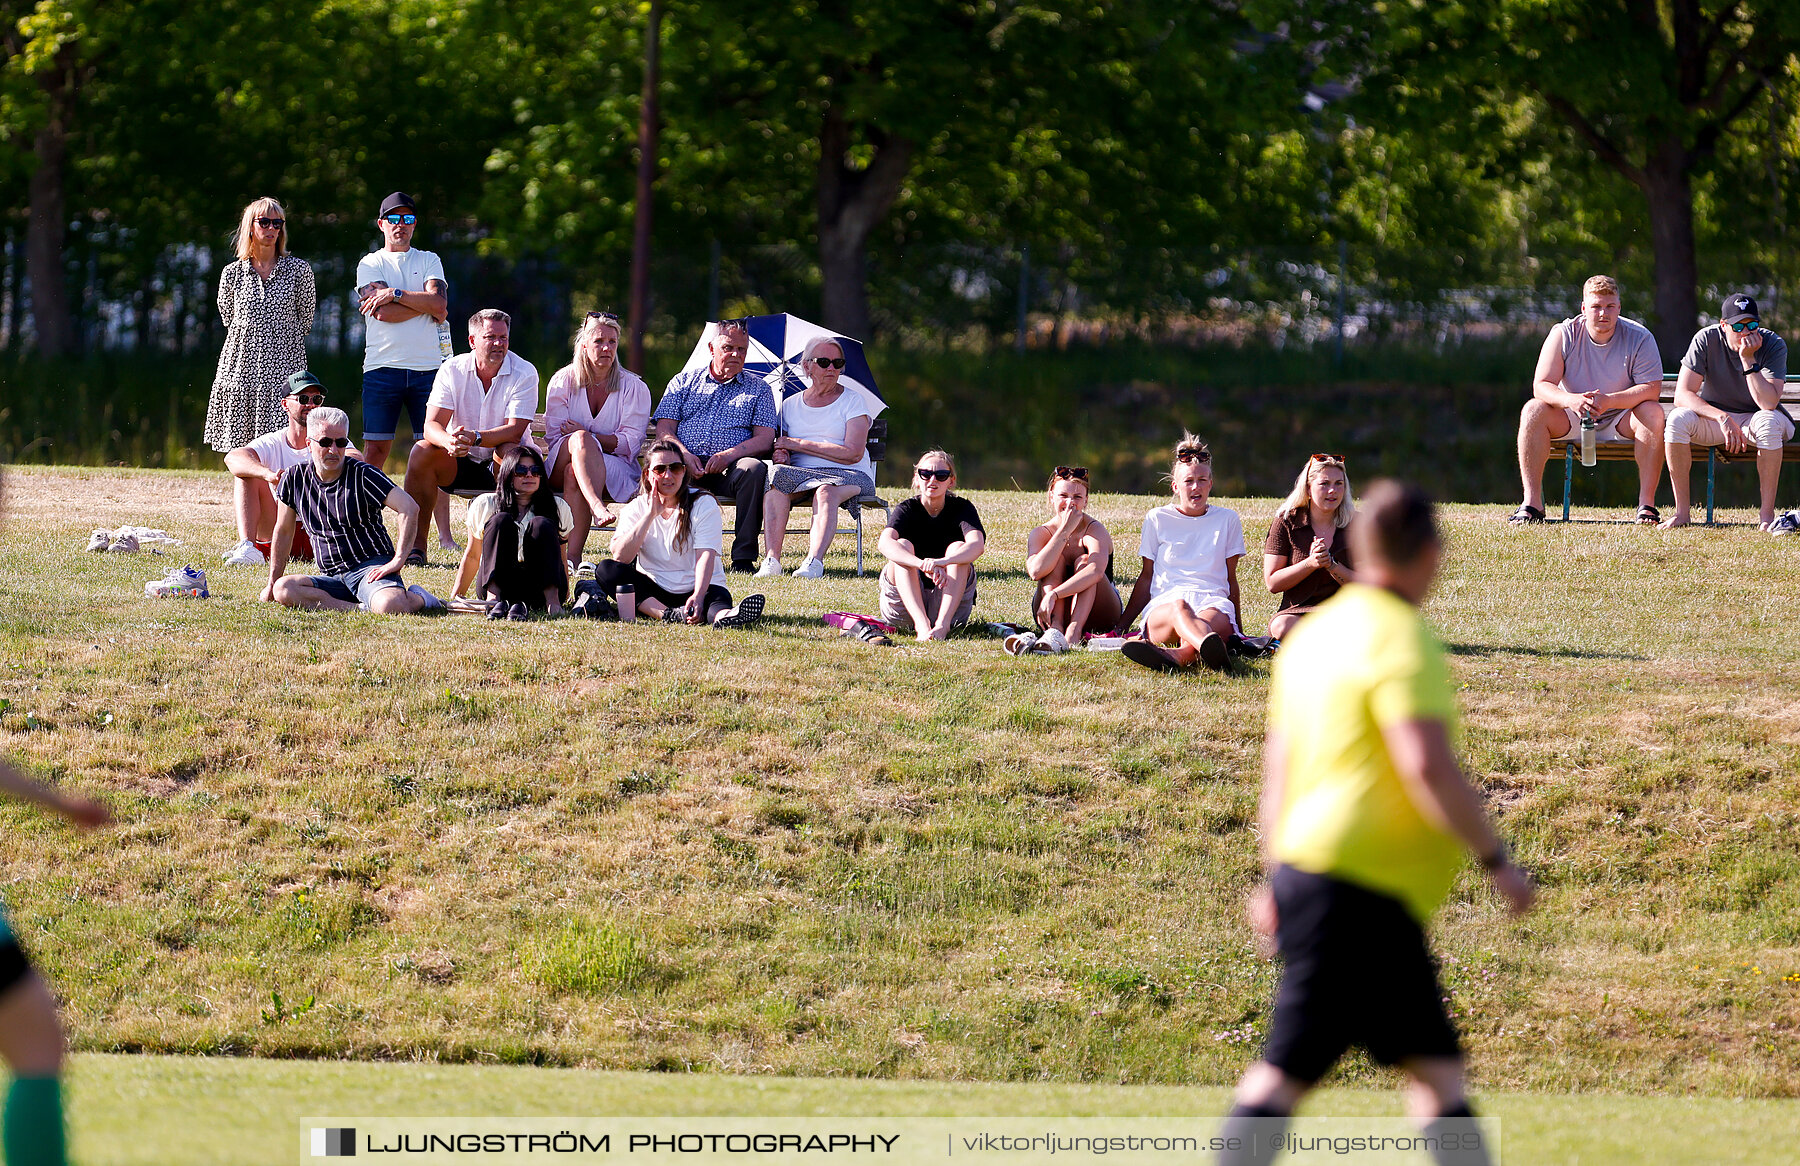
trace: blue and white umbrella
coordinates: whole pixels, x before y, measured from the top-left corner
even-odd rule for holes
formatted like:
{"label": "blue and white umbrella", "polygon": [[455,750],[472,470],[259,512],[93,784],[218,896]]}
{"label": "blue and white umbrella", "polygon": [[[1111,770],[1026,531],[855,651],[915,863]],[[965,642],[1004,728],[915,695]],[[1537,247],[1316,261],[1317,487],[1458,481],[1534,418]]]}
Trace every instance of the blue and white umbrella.
{"label": "blue and white umbrella", "polygon": [[[789,396],[804,390],[809,384],[799,367],[803,349],[816,338],[828,338],[838,344],[847,363],[839,381],[847,391],[856,393],[868,408],[871,417],[879,416],[886,406],[864,355],[863,344],[788,313],[747,317],[746,322],[750,340],[745,369],[762,378],[769,386],[777,407]],[[708,322],[682,371],[705,369],[711,362],[710,345],[718,326]]]}

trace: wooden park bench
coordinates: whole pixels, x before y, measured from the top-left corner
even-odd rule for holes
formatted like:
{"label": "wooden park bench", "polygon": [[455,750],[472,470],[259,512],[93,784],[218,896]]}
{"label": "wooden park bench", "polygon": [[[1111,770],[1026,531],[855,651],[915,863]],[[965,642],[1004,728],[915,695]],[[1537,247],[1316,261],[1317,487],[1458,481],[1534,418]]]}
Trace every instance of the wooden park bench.
{"label": "wooden park bench", "polygon": [[[1715,488],[1717,467],[1721,464],[1755,464],[1755,448],[1736,454],[1728,454],[1722,446],[1706,447],[1706,525],[1715,525]],[[1570,521],[1572,482],[1580,451],[1580,432],[1577,426],[1565,437],[1552,439],[1551,447],[1553,455],[1560,447],[1563,454],[1564,473],[1563,494],[1563,521]],[[1634,442],[1621,438],[1596,442],[1597,461],[1634,461]],[[1659,398],[1665,417],[1673,406],[1677,373],[1667,372],[1663,375],[1663,386]],[[1800,410],[1800,387],[1790,380],[1783,390],[1782,402],[1792,414]],[[1783,463],[1800,462],[1800,432],[1791,440],[1783,448]]]}

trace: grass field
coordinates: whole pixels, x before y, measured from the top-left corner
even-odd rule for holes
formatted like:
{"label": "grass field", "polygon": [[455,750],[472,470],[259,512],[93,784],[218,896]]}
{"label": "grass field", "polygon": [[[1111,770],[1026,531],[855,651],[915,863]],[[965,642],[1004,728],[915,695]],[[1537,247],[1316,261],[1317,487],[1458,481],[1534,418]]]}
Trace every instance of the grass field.
{"label": "grass field", "polygon": [[[1040,1082],[1029,1084],[776,1078],[722,1075],[640,1074],[517,1066],[411,1065],[86,1054],[76,1058],[71,1071],[70,1125],[77,1166],[234,1166],[291,1161],[302,1117],[328,1114],[414,1116],[447,1115],[578,1117],[707,1115],[804,1116],[1043,1116],[1217,1116],[1230,1106],[1228,1089]],[[1483,1113],[1499,1119],[1505,1162],[1516,1166],[1635,1166],[1644,1162],[1703,1166],[1784,1160],[1800,1116],[1800,1102],[1767,1100],[1491,1093],[1479,1098]],[[1330,1117],[1398,1117],[1401,1108],[1394,1092],[1333,1088],[1312,1097],[1302,1113]]]}
{"label": "grass field", "polygon": [[[691,629],[328,616],[255,605],[263,573],[217,564],[232,539],[227,480],[209,473],[25,469],[12,472],[0,559],[0,694],[5,750],[40,776],[100,791],[121,824],[86,838],[15,807],[0,811],[8,911],[62,994],[78,1048],[99,1051],[543,1064],[747,1075],[1225,1086],[1255,1053],[1276,976],[1252,951],[1240,906],[1255,877],[1252,823],[1267,668],[1166,680],[1102,654],[1014,661],[987,637],[883,650],[830,638],[820,611],[874,608],[873,581],[852,579],[842,539],[824,581],[772,580],[770,619],[742,637]],[[1658,534],[1588,511],[1572,525],[1510,530],[1499,507],[1448,508],[1452,555],[1428,614],[1451,647],[1470,764],[1545,892],[1541,912],[1516,923],[1466,874],[1435,932],[1480,1089],[1492,1094],[1608,1092],[1768,1099],[1800,1096],[1800,699],[1791,619],[1795,548],[1741,525]],[[213,600],[148,602],[140,586],[169,560],[82,553],[88,529],[130,521],[170,529],[213,579]],[[1020,618],[1029,592],[1020,554],[1036,495],[973,493],[991,529],[978,615]],[[1148,498],[1102,495],[1095,507],[1129,551]],[[1242,581],[1253,632],[1274,608],[1248,563]],[[1353,1060],[1332,1084],[1377,1089],[1390,1078]],[[1254,546],[1274,503],[1238,500]],[[448,567],[408,575],[445,590]],[[138,1061],[84,1060],[126,1074]]]}

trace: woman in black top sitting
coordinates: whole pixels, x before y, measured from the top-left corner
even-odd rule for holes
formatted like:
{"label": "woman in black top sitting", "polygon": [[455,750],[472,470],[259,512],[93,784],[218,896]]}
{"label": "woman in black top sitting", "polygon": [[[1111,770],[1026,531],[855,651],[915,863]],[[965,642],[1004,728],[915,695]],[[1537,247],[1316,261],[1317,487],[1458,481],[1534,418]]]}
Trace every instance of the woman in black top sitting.
{"label": "woman in black top sitting", "polygon": [[535,448],[521,443],[500,459],[495,491],[474,498],[470,508],[469,528],[481,531],[476,597],[491,602],[490,619],[527,620],[533,610],[559,616],[570,591],[561,542],[570,526],[568,506],[556,497],[546,481],[544,459]]}
{"label": "woman in black top sitting", "polygon": [[1348,532],[1355,511],[1342,455],[1313,454],[1297,479],[1293,490],[1277,511],[1265,545],[1264,576],[1268,589],[1282,598],[1269,625],[1271,638],[1283,639],[1300,618],[1337,593],[1341,585],[1354,580]]}
{"label": "woman in black top sitting", "polygon": [[894,506],[878,547],[888,562],[881,573],[880,594],[881,619],[897,627],[914,630],[919,641],[946,639],[950,630],[967,622],[977,596],[973,564],[985,550],[985,533],[974,505],[952,493],[956,475],[948,453],[936,449],[919,457],[913,477],[917,495]]}

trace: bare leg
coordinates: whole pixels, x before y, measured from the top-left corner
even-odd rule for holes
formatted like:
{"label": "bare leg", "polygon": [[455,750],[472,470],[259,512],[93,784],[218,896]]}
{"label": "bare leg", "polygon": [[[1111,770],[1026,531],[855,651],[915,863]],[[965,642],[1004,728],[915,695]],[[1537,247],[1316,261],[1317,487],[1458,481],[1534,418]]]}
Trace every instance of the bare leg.
{"label": "bare leg", "polygon": [[1230,620],[1220,611],[1210,608],[1196,615],[1184,601],[1172,601],[1156,606],[1145,623],[1150,642],[1165,646],[1175,644],[1169,650],[1179,663],[1187,665],[1197,657],[1200,643],[1209,634],[1230,635],[1233,629]]}
{"label": "bare leg", "polygon": [[482,544],[480,538],[472,536],[463,551],[451,593],[453,597],[462,596],[471,585],[478,573],[480,554]]}
{"label": "bare leg", "polygon": [[1692,445],[1687,442],[1665,442],[1664,446],[1674,500],[1671,515],[1660,524],[1661,530],[1687,526],[1690,522],[1691,485],[1689,480],[1692,460]]}
{"label": "bare leg", "polygon": [[839,485],[835,486],[821,486],[815,495],[811,529],[810,557],[821,562],[835,535],[837,526],[837,510],[841,504],[859,495],[860,491],[856,486]]}
{"label": "bare leg", "polygon": [[1059,627],[1064,621],[1064,614],[1069,610],[1069,601],[1064,597],[1047,604],[1044,599],[1044,593],[1050,588],[1060,585],[1070,574],[1069,565],[1058,562],[1039,582],[1037,590],[1034,594],[1033,613],[1037,626],[1041,629]]}
{"label": "bare leg", "polygon": [[1310,1085],[1287,1075],[1274,1066],[1259,1060],[1246,1071],[1237,1088],[1236,1100],[1239,1104],[1271,1108],[1289,1114],[1310,1089]]}
{"label": "bare leg", "polygon": [[1783,451],[1780,447],[1772,449],[1758,449],[1756,454],[1760,493],[1759,521],[1762,528],[1766,530],[1775,518],[1775,504]]}
{"label": "bare leg", "polygon": [[774,490],[767,490],[764,495],[763,510],[763,539],[767,554],[779,562],[783,552],[787,527],[793,502],[793,496]]}
{"label": "bare leg", "polygon": [[[421,514],[434,513],[442,489],[455,480],[456,460],[447,449],[420,440],[411,447],[403,487],[417,504]],[[420,523],[413,548],[424,553],[427,537],[425,523]]]}
{"label": "bare leg", "polygon": [[[903,605],[912,621],[916,637],[920,642],[930,639],[932,621],[926,610],[920,578],[915,568],[904,568],[891,563],[883,568],[884,574],[900,594]],[[898,539],[899,544],[910,553],[913,548],[908,540]]]}
{"label": "bare leg", "polygon": [[1562,408],[1550,405],[1534,398],[1522,407],[1518,436],[1518,457],[1525,504],[1540,511],[1544,508],[1542,481],[1544,467],[1548,459],[1550,440],[1568,435],[1570,427],[1566,413]]}
{"label": "bare leg", "polygon": [[1401,1066],[1409,1081],[1406,1106],[1408,1115],[1416,1119],[1429,1120],[1466,1104],[1463,1086],[1463,1061],[1457,1057],[1413,1057],[1404,1061]]}
{"label": "bare leg", "polygon": [[[966,591],[973,573],[973,563],[945,564],[947,580],[939,595],[939,612],[933,625],[930,637],[939,640],[947,639],[955,614]],[[946,556],[953,555],[963,550],[966,544],[960,540],[950,544],[946,549]]]}
{"label": "bare leg", "polygon": [[388,587],[375,592],[369,601],[369,611],[378,614],[414,614],[423,607],[424,601],[411,591],[396,587]]}
{"label": "bare leg", "polygon": [[271,540],[277,511],[277,506],[268,483],[260,480],[234,477],[234,507],[240,539],[267,542]]}
{"label": "bare leg", "polygon": [[[569,459],[580,493],[587,504],[591,516],[604,522],[614,519],[614,514],[607,505],[605,456],[595,436],[585,432],[571,436],[564,446],[564,453]],[[588,524],[577,523],[577,527],[585,529]]]}
{"label": "bare leg", "polygon": [[1299,622],[1301,616],[1297,614],[1285,613],[1279,613],[1272,617],[1269,624],[1269,635],[1276,640],[1284,639],[1289,631]]}
{"label": "bare leg", "polygon": [[1618,429],[1621,435],[1628,437],[1634,442],[1634,454],[1639,476],[1639,507],[1654,507],[1657,490],[1663,467],[1663,435],[1665,420],[1661,406],[1655,402],[1642,402],[1619,421]]}
{"label": "bare leg", "polygon": [[274,589],[274,599],[282,605],[299,608],[345,611],[361,610],[358,603],[342,600],[301,580],[303,576],[285,576],[276,582]]}
{"label": "bare leg", "polygon": [[371,466],[386,473],[386,467],[393,442],[392,438],[386,439],[365,439],[363,443],[364,460]]}
{"label": "bare leg", "polygon": [[457,551],[461,549],[454,537],[451,519],[451,505],[449,492],[439,491],[434,513],[440,550]]}
{"label": "bare leg", "polygon": [[64,1036],[57,1014],[54,998],[44,981],[34,972],[17,982],[0,999],[0,1053],[17,1077],[39,1078],[58,1076],[62,1067]]}
{"label": "bare leg", "polygon": [[565,553],[570,562],[580,563],[585,551],[585,544],[591,530],[593,512],[586,488],[574,463],[574,452],[582,434],[571,435],[558,452],[556,463],[551,470],[549,482],[553,490],[559,492],[570,509],[572,526]]}

